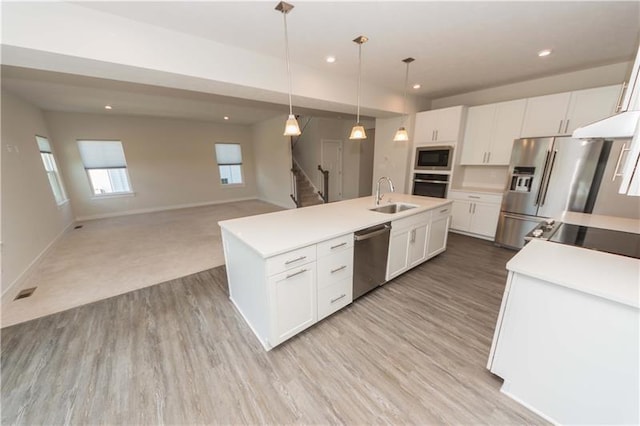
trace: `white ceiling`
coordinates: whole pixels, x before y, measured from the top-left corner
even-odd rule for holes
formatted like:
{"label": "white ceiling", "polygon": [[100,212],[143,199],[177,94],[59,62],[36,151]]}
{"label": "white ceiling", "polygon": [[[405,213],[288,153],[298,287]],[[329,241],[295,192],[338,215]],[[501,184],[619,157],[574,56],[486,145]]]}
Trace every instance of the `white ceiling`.
{"label": "white ceiling", "polygon": [[[288,16],[292,62],[318,70],[329,80],[346,79],[355,83],[357,67],[357,45],[350,40],[361,34],[371,39],[363,47],[363,81],[402,93],[405,67],[401,60],[409,55],[417,59],[411,66],[410,83],[422,83],[422,88],[411,93],[431,99],[560,73],[631,60],[636,51],[640,30],[640,2],[586,2],[426,2],[366,1],[354,2],[294,1],[295,8]],[[118,107],[109,113],[148,115],[220,121],[225,114],[236,124],[251,124],[288,111],[282,104],[253,101],[191,91],[90,77],[4,66],[2,70],[2,86],[47,110],[106,113],[102,103],[113,103]],[[73,2],[85,10],[110,14],[129,20],[133,26],[141,22],[284,60],[284,40],[281,14],[273,9],[278,1],[188,2],[109,1],[105,2]],[[539,59],[536,53],[543,48],[553,48],[552,56]],[[328,65],[323,59],[328,55],[335,55],[338,62]],[[322,115],[319,111],[302,110],[296,107],[296,113]],[[3,19],[9,19],[8,9],[3,6]]]}

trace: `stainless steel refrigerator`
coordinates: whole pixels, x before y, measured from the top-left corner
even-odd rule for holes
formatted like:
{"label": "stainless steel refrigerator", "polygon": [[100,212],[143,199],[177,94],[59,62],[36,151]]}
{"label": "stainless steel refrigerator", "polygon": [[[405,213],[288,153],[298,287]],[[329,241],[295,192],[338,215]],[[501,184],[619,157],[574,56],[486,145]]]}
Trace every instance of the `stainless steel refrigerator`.
{"label": "stainless steel refrigerator", "polygon": [[604,171],[608,160],[611,143],[603,140],[579,140],[566,137],[548,137],[515,140],[509,170],[509,178],[503,198],[495,241],[497,245],[518,249],[524,245],[524,236],[545,218],[556,218],[564,211],[584,212],[589,213],[593,210]]}

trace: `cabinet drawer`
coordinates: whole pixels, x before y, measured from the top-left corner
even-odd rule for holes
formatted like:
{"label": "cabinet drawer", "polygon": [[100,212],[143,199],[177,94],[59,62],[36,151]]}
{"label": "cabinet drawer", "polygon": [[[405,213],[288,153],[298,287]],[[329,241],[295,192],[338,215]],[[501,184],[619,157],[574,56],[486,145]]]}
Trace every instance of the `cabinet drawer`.
{"label": "cabinet drawer", "polygon": [[391,233],[395,235],[397,233],[412,228],[421,224],[428,223],[431,218],[431,211],[427,211],[425,212],[419,213],[408,217],[392,221],[392,228]]}
{"label": "cabinet drawer", "polygon": [[350,249],[342,251],[338,253],[318,259],[317,263],[318,279],[318,286],[319,288],[328,286],[338,281],[352,277],[353,273],[353,246]]}
{"label": "cabinet drawer", "polygon": [[447,217],[451,215],[452,213],[452,204],[448,204],[450,205],[443,206],[433,210],[432,213],[432,221],[435,221],[441,218]]}
{"label": "cabinet drawer", "polygon": [[317,244],[317,257],[319,258],[333,254],[353,247],[353,232],[333,239],[322,242]]}
{"label": "cabinet drawer", "polygon": [[266,265],[267,277],[299,266],[315,260],[316,258],[316,245],[312,245],[271,257],[266,260]]}
{"label": "cabinet drawer", "polygon": [[319,320],[337,311],[352,302],[352,278],[347,278],[332,284],[323,288],[318,288],[318,320]]}
{"label": "cabinet drawer", "polygon": [[448,196],[449,200],[450,199],[464,200],[474,202],[479,202],[495,204],[501,204],[502,198],[502,194],[498,193],[493,194],[493,193],[474,192],[458,191],[450,190]]}

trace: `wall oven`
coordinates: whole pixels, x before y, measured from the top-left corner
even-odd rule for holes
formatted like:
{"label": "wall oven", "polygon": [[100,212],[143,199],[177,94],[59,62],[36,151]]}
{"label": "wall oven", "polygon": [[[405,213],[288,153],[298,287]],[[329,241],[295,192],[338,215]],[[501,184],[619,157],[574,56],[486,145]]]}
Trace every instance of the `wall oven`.
{"label": "wall oven", "polygon": [[449,184],[449,174],[437,174],[417,173],[414,174],[412,195],[415,195],[442,198],[446,198]]}
{"label": "wall oven", "polygon": [[447,171],[451,170],[453,158],[453,146],[423,146],[416,149],[414,170],[443,170]]}

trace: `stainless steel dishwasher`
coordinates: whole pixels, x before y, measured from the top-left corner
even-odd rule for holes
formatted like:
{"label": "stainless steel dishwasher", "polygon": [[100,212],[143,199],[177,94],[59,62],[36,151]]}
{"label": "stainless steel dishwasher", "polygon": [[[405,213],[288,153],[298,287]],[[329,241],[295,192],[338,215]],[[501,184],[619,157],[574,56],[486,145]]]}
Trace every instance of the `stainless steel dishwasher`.
{"label": "stainless steel dishwasher", "polygon": [[381,285],[386,281],[386,271],[391,223],[387,223],[363,229],[354,233],[354,266],[353,289],[353,300]]}

